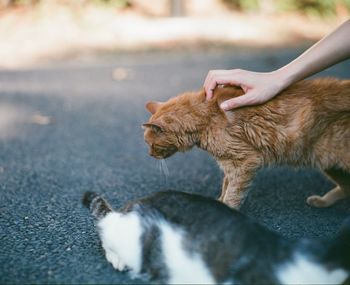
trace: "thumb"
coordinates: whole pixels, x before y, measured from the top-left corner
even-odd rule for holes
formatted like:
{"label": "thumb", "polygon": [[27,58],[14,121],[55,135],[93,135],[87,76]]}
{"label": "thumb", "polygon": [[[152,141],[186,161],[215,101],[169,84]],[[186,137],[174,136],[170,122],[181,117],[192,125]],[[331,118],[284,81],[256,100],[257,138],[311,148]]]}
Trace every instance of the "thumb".
{"label": "thumb", "polygon": [[249,92],[245,94],[235,98],[233,98],[223,102],[220,106],[223,110],[227,111],[228,110],[235,109],[240,107],[258,104],[259,102],[256,97],[256,96],[253,92]]}

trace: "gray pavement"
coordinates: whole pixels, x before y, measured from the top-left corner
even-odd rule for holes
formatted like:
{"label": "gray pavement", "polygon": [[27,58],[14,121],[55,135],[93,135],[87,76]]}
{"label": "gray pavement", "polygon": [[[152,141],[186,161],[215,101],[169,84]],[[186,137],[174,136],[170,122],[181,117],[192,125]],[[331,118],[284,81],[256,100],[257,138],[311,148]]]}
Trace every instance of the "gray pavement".
{"label": "gray pavement", "polygon": [[[106,57],[90,62],[69,62],[23,71],[0,71],[0,283],[134,283],[140,281],[131,279],[125,274],[115,272],[105,258],[90,215],[80,202],[83,193],[88,190],[103,193],[115,207],[127,201],[162,189],[175,189],[216,197],[219,193],[222,175],[215,162],[207,153],[197,149],[184,154],[178,154],[168,159],[169,177],[165,177],[159,170],[159,162],[148,156],[141,127],[148,117],[143,105],[149,100],[164,100],[184,91],[200,89],[208,69],[217,68],[246,68],[261,71],[267,71],[281,66],[299,54],[302,49],[292,50],[243,50],[198,52],[192,51],[171,53],[129,54],[113,57]],[[243,212],[270,228],[290,238],[308,237],[327,239],[335,235],[343,219],[350,214],[350,201],[345,201],[329,209],[313,209],[304,204],[306,197],[312,193],[323,193],[333,186],[317,171],[308,169],[296,170],[286,167],[261,170],[253,181],[249,196],[242,208]],[[344,62],[321,74],[349,78],[350,62]],[[45,116],[52,117],[50,122],[45,121]]]}

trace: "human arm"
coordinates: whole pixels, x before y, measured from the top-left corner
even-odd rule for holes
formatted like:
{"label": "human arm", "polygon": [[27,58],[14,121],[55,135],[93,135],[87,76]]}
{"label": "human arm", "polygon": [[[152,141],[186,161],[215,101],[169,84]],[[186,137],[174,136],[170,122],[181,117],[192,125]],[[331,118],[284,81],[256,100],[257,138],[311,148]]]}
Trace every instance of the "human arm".
{"label": "human arm", "polygon": [[221,104],[221,108],[227,110],[247,105],[252,105],[264,103],[272,98],[281,91],[293,83],[312,75],[350,57],[350,20],[347,20],[335,30],[315,44],[294,60],[288,64],[275,71],[260,73],[237,69],[231,70],[213,70],[209,72],[205,80],[204,87],[207,95],[207,99],[211,99],[213,95],[213,91],[217,85],[225,84],[241,86],[245,93],[244,95],[226,101]]}

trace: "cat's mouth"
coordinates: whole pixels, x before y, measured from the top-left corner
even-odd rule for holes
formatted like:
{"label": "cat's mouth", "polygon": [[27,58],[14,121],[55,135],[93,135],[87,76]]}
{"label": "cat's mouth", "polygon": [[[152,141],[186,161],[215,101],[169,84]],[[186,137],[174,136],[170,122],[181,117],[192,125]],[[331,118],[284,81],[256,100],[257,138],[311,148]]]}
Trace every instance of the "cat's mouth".
{"label": "cat's mouth", "polygon": [[166,148],[154,147],[150,148],[149,154],[153,157],[157,159],[165,159],[171,156],[175,153],[176,153],[178,149],[174,146]]}
{"label": "cat's mouth", "polygon": [[168,154],[166,155],[150,155],[153,157],[157,159],[165,159],[171,156],[173,154]]}

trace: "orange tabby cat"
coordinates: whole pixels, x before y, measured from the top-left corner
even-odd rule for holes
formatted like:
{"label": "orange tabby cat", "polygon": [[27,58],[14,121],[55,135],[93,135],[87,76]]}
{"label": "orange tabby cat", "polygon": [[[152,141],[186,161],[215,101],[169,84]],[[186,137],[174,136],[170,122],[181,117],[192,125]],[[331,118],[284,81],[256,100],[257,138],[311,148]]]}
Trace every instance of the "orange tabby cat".
{"label": "orange tabby cat", "polygon": [[216,88],[213,100],[206,101],[204,90],[197,92],[183,94],[164,103],[149,102],[146,107],[152,114],[148,123],[144,124],[145,130],[144,137],[150,148],[150,155],[159,159],[168,157],[178,151],[186,151],[196,145],[212,154],[224,171],[224,178],[220,200],[232,207],[238,207],[245,195],[249,184],[257,170],[263,166],[276,165],[290,165],[296,167],[308,166],[321,170],[338,185],[323,196],[312,196],[307,199],[307,203],[316,207],[327,207],[344,198],[350,194],[350,80],[339,80],[326,78],[299,82],[282,92],[272,100],[262,105],[247,107],[225,112],[218,107],[221,102],[230,98],[242,95],[243,91],[239,88],[235,87]]}

